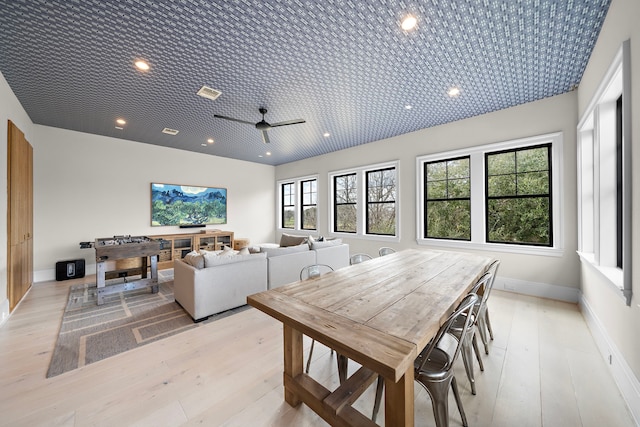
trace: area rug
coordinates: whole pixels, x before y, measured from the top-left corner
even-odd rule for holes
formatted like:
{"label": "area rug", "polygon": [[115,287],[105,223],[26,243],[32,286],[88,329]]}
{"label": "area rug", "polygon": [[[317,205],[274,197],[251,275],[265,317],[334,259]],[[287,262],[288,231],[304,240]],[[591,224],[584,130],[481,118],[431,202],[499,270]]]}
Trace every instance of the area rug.
{"label": "area rug", "polygon": [[159,275],[159,293],[151,293],[149,288],[122,292],[107,296],[103,305],[96,305],[96,284],[75,285],[70,287],[69,297],[62,320],[58,338],[46,377],[49,378],[141,346],[217,320],[248,308],[248,305],[212,316],[203,322],[195,323],[186,311],[173,300],[173,276],[164,271]]}

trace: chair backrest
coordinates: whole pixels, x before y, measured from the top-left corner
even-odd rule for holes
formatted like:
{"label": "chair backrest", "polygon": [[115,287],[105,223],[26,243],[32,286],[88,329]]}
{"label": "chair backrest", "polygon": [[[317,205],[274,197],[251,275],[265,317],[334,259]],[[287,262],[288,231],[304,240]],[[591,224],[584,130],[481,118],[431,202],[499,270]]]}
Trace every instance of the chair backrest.
{"label": "chair backrest", "polygon": [[372,258],[371,256],[365,253],[359,253],[352,255],[350,258],[350,265],[352,265],[360,263],[369,260],[373,259]]}
{"label": "chair backrest", "polygon": [[379,256],[383,256],[391,254],[396,252],[393,248],[387,247],[381,247],[379,250]]}
{"label": "chair backrest", "polygon": [[300,273],[300,280],[305,280],[318,277],[323,274],[329,272],[334,271],[332,267],[328,265],[324,264],[314,264],[303,267]]}
{"label": "chair backrest", "polygon": [[476,318],[484,314],[486,310],[486,303],[488,299],[491,289],[493,282],[493,276],[489,270],[484,273],[472,288],[471,293],[477,294],[479,298],[474,310]]}
{"label": "chair backrest", "polygon": [[[469,329],[469,328],[473,326],[470,321],[473,316],[471,316],[471,312],[478,301],[478,296],[473,293],[468,293],[460,303],[456,309],[447,319],[442,325],[433,339],[429,343],[425,352],[421,352],[422,360],[417,370],[422,370],[424,365],[428,360],[431,353],[438,345],[443,336],[448,333],[453,326],[456,320],[460,316],[465,316],[465,320],[461,336],[465,337]],[[453,356],[449,362],[449,366],[444,368],[448,370],[457,358],[461,350],[463,339],[457,341],[456,349]]]}

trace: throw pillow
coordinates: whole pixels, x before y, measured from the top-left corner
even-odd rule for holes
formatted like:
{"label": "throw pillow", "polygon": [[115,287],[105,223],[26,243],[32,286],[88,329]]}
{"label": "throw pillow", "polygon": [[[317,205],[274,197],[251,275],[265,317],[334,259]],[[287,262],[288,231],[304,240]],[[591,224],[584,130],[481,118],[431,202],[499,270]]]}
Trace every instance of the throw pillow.
{"label": "throw pillow", "polygon": [[308,251],[310,247],[305,243],[295,246],[288,247],[266,248],[265,247],[261,248],[261,252],[266,253],[268,258],[269,257],[299,252]]}
{"label": "throw pillow", "polygon": [[187,254],[186,254],[183,260],[187,264],[191,265],[197,269],[203,269],[205,264],[204,260],[204,256],[198,252],[197,251],[193,251]]}
{"label": "throw pillow", "polygon": [[249,247],[244,247],[239,251],[237,255],[249,255],[251,253],[249,249]]}
{"label": "throw pillow", "polygon": [[280,247],[296,246],[306,242],[308,237],[304,236],[297,236],[284,233],[283,233],[281,237],[280,243]]}

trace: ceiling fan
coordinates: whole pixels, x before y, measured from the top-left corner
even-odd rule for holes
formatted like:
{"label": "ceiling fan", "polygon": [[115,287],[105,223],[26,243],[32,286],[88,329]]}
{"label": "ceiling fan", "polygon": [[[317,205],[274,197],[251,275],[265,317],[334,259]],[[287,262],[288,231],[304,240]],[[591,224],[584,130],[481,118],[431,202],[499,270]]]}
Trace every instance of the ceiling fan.
{"label": "ceiling fan", "polygon": [[215,118],[219,118],[251,125],[257,129],[261,131],[262,136],[264,144],[270,142],[267,131],[274,127],[286,126],[289,125],[305,123],[305,119],[297,119],[285,121],[280,122],[271,124],[265,121],[264,117],[267,112],[267,108],[261,107],[260,106],[259,111],[262,115],[262,120],[256,123],[254,123],[225,116],[219,115],[214,115]]}

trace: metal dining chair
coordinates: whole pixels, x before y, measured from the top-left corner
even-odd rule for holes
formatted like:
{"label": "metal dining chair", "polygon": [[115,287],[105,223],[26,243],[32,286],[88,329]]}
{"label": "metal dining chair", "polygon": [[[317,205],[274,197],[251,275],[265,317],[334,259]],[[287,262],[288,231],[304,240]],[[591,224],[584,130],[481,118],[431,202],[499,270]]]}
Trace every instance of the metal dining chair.
{"label": "metal dining chair", "polygon": [[379,248],[379,256],[383,256],[391,254],[396,252],[393,248],[387,247],[383,247]]}
{"label": "metal dining chair", "polygon": [[370,260],[373,258],[369,255],[365,253],[358,253],[351,256],[349,261],[351,265],[358,264],[365,261]]}
{"label": "metal dining chair", "polygon": [[[435,421],[437,427],[448,427],[449,422],[448,407],[448,390],[451,386],[462,420],[463,426],[468,426],[457,385],[453,367],[455,361],[461,351],[463,340],[458,340],[449,333],[451,328],[458,319],[463,319],[463,335],[464,337],[473,326],[471,322],[473,308],[478,301],[478,295],[469,292],[454,311],[442,325],[434,337],[421,352],[414,362],[414,379],[423,386],[431,398]],[[379,379],[375,399],[374,412],[372,418],[374,423],[382,396],[382,387]]]}
{"label": "metal dining chair", "polygon": [[[453,392],[462,420],[463,426],[468,426],[458,389],[453,367],[455,361],[461,351],[463,340],[457,341],[449,332],[453,325],[460,318],[465,319],[464,323],[463,336],[467,335],[467,330],[471,328],[472,310],[478,300],[478,296],[472,293],[467,295],[439,330],[434,338],[414,361],[414,379],[423,386],[431,398],[435,420],[437,427],[447,427],[449,423],[448,404],[448,390],[450,385]],[[452,339],[455,343],[450,342]]]}
{"label": "metal dining chair", "polygon": [[456,339],[462,343],[462,357],[466,373],[470,383],[472,394],[475,395],[476,391],[473,360],[473,351],[479,364],[481,372],[484,368],[477,342],[475,331],[480,327],[479,322],[479,318],[485,310],[483,306],[487,301],[480,296],[479,292],[487,288],[492,279],[491,272],[486,272],[476,283],[470,292],[479,295],[478,300],[471,313],[471,318],[470,322],[472,326],[468,329],[466,335],[463,334],[466,320],[462,316],[457,319],[452,326],[449,331]]}
{"label": "metal dining chair", "polygon": [[[332,267],[328,265],[324,264],[314,264],[303,267],[300,273],[300,280],[307,280],[319,277],[323,274],[334,271]],[[305,373],[309,373],[314,346],[316,340],[312,339],[307,362],[306,366]],[[339,359],[338,362],[339,372],[341,368],[341,364],[345,363]],[[331,349],[331,354],[333,354],[333,349]]]}

